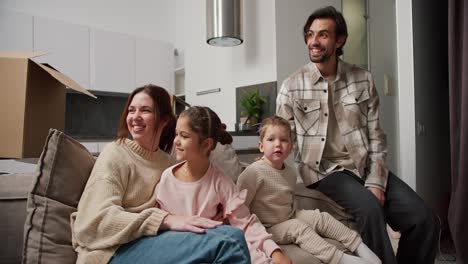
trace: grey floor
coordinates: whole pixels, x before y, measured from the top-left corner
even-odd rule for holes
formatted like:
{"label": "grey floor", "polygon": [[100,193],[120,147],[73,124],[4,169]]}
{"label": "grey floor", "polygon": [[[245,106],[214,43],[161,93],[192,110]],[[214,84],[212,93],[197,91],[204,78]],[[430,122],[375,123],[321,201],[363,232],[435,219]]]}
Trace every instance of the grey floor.
{"label": "grey floor", "polygon": [[[442,236],[442,237],[438,246],[437,251],[437,255],[434,264],[455,264],[456,262],[456,252],[454,248],[453,242],[449,236]],[[391,236],[390,236],[393,248],[396,252],[398,245],[398,239]]]}

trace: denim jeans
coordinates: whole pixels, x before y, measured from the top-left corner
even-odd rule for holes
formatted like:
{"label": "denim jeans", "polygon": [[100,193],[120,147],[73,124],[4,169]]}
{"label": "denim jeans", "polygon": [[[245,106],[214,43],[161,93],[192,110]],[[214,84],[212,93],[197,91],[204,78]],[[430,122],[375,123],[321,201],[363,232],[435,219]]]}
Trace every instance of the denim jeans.
{"label": "denim jeans", "polygon": [[206,234],[200,234],[189,232],[166,231],[162,232],[155,236],[143,237],[123,245],[119,248],[110,261],[109,264],[122,264],[126,263],[151,264],[158,263],[165,264],[214,263],[250,263],[250,254],[243,233],[239,228],[228,226],[220,226],[213,229],[206,229]]}

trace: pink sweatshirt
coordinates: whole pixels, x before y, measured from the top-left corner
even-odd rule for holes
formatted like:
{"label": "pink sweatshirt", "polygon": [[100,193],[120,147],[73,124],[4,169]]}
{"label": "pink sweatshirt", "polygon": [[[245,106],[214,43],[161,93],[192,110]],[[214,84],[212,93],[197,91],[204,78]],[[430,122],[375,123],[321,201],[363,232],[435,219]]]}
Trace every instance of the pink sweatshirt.
{"label": "pink sweatshirt", "polygon": [[184,182],[177,179],[173,173],[174,168],[183,165],[184,161],[166,169],[163,173],[160,181],[156,188],[156,197],[159,204],[160,208],[174,215],[195,215],[211,219],[216,215],[220,204],[223,209],[223,214],[224,218],[229,220],[230,224],[239,228],[244,232],[250,251],[252,263],[274,263],[270,257],[273,251],[280,248],[271,238],[271,235],[267,232],[255,214],[251,214],[248,208],[244,204],[246,196],[246,190],[239,192],[236,187],[232,179],[227,176],[218,168],[211,164],[205,175],[199,180],[195,182]]}

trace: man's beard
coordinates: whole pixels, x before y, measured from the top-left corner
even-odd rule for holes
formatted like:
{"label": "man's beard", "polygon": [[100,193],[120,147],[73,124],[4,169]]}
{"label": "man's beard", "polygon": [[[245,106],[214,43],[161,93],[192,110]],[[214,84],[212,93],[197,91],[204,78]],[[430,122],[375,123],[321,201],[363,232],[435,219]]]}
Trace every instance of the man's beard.
{"label": "man's beard", "polygon": [[[310,60],[314,63],[323,63],[327,61],[332,57],[333,53],[328,52],[330,51],[325,51],[325,53],[319,57],[315,57],[311,55],[311,52],[309,48],[309,56]],[[319,46],[313,46],[313,48],[322,48]]]}

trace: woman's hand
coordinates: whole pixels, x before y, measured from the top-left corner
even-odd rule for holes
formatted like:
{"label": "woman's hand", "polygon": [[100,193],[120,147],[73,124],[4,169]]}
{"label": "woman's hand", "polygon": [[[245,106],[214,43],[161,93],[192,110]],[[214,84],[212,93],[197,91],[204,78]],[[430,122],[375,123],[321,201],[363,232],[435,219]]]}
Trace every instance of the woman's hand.
{"label": "woman's hand", "polygon": [[197,216],[178,216],[168,214],[164,219],[161,225],[160,230],[184,231],[187,231],[197,233],[204,233],[206,228],[215,228],[223,223],[219,221],[216,221],[201,217]]}
{"label": "woman's hand", "polygon": [[281,251],[281,250],[278,249],[274,251],[271,256],[275,264],[293,264],[292,260]]}

